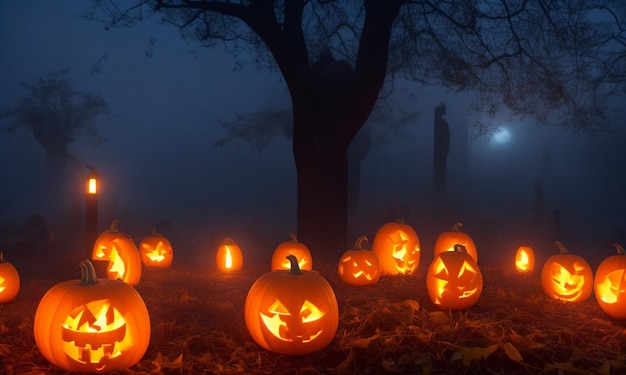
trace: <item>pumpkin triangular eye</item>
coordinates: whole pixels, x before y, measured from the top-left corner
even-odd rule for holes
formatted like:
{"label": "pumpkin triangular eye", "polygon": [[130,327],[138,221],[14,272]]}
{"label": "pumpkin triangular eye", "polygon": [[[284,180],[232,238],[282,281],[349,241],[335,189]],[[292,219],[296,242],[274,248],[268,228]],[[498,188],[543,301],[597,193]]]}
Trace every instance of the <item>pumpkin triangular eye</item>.
{"label": "pumpkin triangular eye", "polygon": [[279,315],[291,315],[287,308],[286,308],[280,300],[275,300],[273,304],[268,308],[268,312]]}
{"label": "pumpkin triangular eye", "polygon": [[300,313],[302,318],[302,322],[306,323],[311,322],[318,320],[324,316],[324,312],[321,311],[316,305],[309,301],[305,300],[301,308]]}
{"label": "pumpkin triangular eye", "polygon": [[447,277],[445,278],[441,276],[448,276],[449,274],[447,267],[441,258],[437,258],[436,262],[434,275],[438,278],[442,278],[447,280]]}

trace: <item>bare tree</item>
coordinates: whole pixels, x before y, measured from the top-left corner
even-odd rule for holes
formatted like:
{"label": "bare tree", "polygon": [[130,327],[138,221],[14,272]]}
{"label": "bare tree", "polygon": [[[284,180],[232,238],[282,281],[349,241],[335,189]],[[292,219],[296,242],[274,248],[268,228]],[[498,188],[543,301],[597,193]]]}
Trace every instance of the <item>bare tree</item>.
{"label": "bare tree", "polygon": [[[293,115],[293,149],[297,172],[297,213],[298,237],[315,251],[339,252],[346,248],[348,167],[347,150],[353,138],[366,122],[384,85],[399,76],[424,84],[442,85],[452,90],[471,92],[476,113],[494,115],[505,109],[514,116],[533,115],[543,122],[558,117],[566,127],[590,133],[607,130],[611,114],[605,98],[626,92],[625,3],[619,0],[570,1],[566,0],[462,0],[458,1],[408,0],[365,0],[361,1],[315,0],[243,0],[239,1],[149,0],[132,1],[96,0],[87,18],[105,21],[108,27],[130,26],[157,12],[164,23],[179,27],[184,38],[199,40],[201,45],[210,47],[221,43],[240,57],[247,55],[262,68],[279,69],[290,93]],[[488,131],[488,122],[476,122],[479,131]]]}

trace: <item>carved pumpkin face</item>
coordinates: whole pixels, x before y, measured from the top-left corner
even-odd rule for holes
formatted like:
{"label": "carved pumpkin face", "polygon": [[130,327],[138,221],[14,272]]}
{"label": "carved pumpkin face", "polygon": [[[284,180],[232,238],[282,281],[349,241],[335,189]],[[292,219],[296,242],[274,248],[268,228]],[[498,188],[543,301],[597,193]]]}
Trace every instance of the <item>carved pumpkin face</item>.
{"label": "carved pumpkin face", "polygon": [[618,255],[609,256],[600,263],[596,271],[594,282],[595,295],[598,303],[605,313],[614,318],[621,319],[626,319],[626,252],[621,245],[614,243],[613,245],[618,251]]}
{"label": "carved pumpkin face", "polygon": [[277,246],[273,253],[271,261],[271,270],[273,271],[282,269],[283,270],[290,270],[290,263],[285,257],[291,254],[294,255],[298,259],[298,263],[301,270],[312,270],[312,257],[310,251],[307,246],[299,242],[294,234],[290,233],[292,240],[290,241],[283,242]]}
{"label": "carved pumpkin face", "polygon": [[593,287],[593,273],[588,263],[580,256],[568,253],[566,248],[558,241],[556,243],[561,250],[561,254],[551,256],[546,261],[542,269],[542,286],[545,293],[550,297],[565,302],[573,302],[582,301],[588,298],[591,294]]}
{"label": "carved pumpkin face", "polygon": [[439,253],[433,260],[429,267],[426,277],[427,283],[427,290],[430,298],[433,303],[442,309],[462,310],[470,307],[477,302],[482,292],[483,284],[483,279],[479,267],[471,256],[458,245],[457,250]]}
{"label": "carved pumpkin face", "polygon": [[387,274],[391,275],[402,274],[409,274],[415,271],[419,265],[420,259],[420,243],[417,235],[415,231],[411,226],[398,222],[385,223],[377,232],[372,245],[372,250],[378,259],[381,274]]}
{"label": "carved pumpkin face", "polygon": [[324,349],[334,338],[338,325],[338,307],[335,295],[331,287],[325,279],[315,272],[299,270],[297,259],[292,255],[288,255],[292,267],[290,271],[282,270],[272,271],[261,276],[252,286],[249,291],[246,299],[244,313],[247,328],[254,341],[267,350],[286,355],[300,355],[309,354]]}
{"label": "carved pumpkin face", "polygon": [[18,295],[20,288],[20,280],[18,272],[15,268],[11,263],[7,262],[3,259],[3,254],[4,253],[0,252],[0,304],[8,302],[14,299]]}
{"label": "carved pumpkin face", "polygon": [[522,273],[529,273],[533,271],[535,263],[534,252],[532,248],[527,246],[522,246],[518,248],[515,257],[515,268],[517,272]]}
{"label": "carved pumpkin face", "polygon": [[173,259],[173,251],[172,246],[169,240],[154,229],[153,228],[151,235],[143,238],[139,246],[140,255],[143,265],[150,267],[168,268],[171,264]]}
{"label": "carved pumpkin face", "polygon": [[139,283],[141,277],[142,265],[137,247],[131,237],[126,234],[118,232],[118,228],[119,220],[114,220],[109,231],[105,231],[99,235],[94,244],[92,255],[92,260],[97,261],[108,261],[106,277],[111,280],[121,279],[123,281],[134,286]]}
{"label": "carved pumpkin face", "polygon": [[239,271],[243,266],[243,255],[240,248],[234,241],[232,238],[225,238],[218,248],[216,256],[216,261],[218,270],[223,273],[229,273]]}
{"label": "carved pumpkin face", "polygon": [[444,251],[454,251],[454,247],[457,245],[461,245],[465,247],[466,251],[474,260],[478,265],[477,254],[477,248],[472,238],[466,233],[459,230],[463,223],[457,222],[453,226],[451,231],[447,231],[440,234],[437,239],[434,246],[434,256],[435,256]]}
{"label": "carved pumpkin face", "polygon": [[373,252],[365,249],[361,249],[362,242],[368,239],[365,237],[360,237],[355,244],[355,249],[346,251],[339,260],[338,269],[338,274],[340,279],[347,284],[358,286],[370,285],[374,284],[379,280],[380,276],[378,259]]}
{"label": "carved pumpkin face", "polygon": [[41,300],[35,314],[34,325],[34,335],[36,343],[43,356],[54,365],[71,372],[106,373],[125,369],[134,365],[142,358],[146,351],[150,340],[150,320],[145,304],[135,289],[120,280],[97,280],[91,263],[86,261],[81,264],[82,280],[73,280],[60,283],[51,288]]}

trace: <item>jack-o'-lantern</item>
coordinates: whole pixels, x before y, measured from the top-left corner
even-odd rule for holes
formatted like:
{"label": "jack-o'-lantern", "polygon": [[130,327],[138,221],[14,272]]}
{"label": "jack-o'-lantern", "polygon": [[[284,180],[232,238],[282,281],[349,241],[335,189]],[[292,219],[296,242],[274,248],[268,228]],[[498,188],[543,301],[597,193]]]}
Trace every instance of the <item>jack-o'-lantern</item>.
{"label": "jack-o'-lantern", "polygon": [[143,238],[139,245],[140,255],[143,265],[149,267],[167,268],[171,265],[173,258],[173,249],[169,240],[153,228],[151,233],[152,234]]}
{"label": "jack-o'-lantern", "polygon": [[217,250],[216,257],[216,261],[218,270],[223,273],[229,273],[239,271],[243,266],[243,256],[242,252],[240,248],[235,242],[232,238],[225,238],[220,245]]}
{"label": "jack-o'-lantern", "polygon": [[297,237],[292,232],[290,235],[292,240],[283,242],[277,246],[273,253],[271,261],[271,270],[273,271],[281,269],[288,270],[291,268],[290,263],[286,258],[286,256],[292,254],[298,259],[298,263],[301,270],[312,270],[312,257],[309,249],[305,244],[298,242]]}
{"label": "jack-o'-lantern", "polygon": [[535,260],[533,248],[526,246],[522,246],[517,249],[515,256],[515,267],[516,271],[523,274],[532,272],[534,270]]}
{"label": "jack-o'-lantern", "polygon": [[338,274],[340,279],[347,284],[358,286],[371,285],[376,283],[379,279],[380,275],[378,259],[372,251],[366,249],[362,249],[362,243],[367,241],[367,237],[361,236],[356,240],[354,249],[348,250],[341,256],[338,266]]}
{"label": "jack-o'-lantern", "polygon": [[541,279],[544,292],[551,298],[566,302],[578,302],[583,301],[591,295],[593,288],[593,273],[589,264],[581,256],[569,253],[566,247],[561,242],[557,241],[555,243],[560,250],[560,254],[550,256],[545,262],[542,269]]}
{"label": "jack-o'-lantern", "polygon": [[261,276],[252,286],[249,291],[245,302],[244,313],[246,326],[252,338],[264,349],[281,354],[290,355],[301,355],[313,353],[323,349],[333,340],[337,330],[339,317],[337,300],[333,290],[329,283],[320,275],[316,272],[299,269],[297,257],[288,255],[292,269],[272,271]]}
{"label": "jack-o'-lantern", "polygon": [[390,275],[405,274],[409,274],[413,272],[418,268],[421,256],[419,239],[416,232],[411,226],[400,221],[386,223],[381,226],[376,233],[372,246],[372,252],[378,257],[380,273]]}
{"label": "jack-o'-lantern", "polygon": [[444,251],[454,251],[454,247],[457,245],[463,245],[468,253],[478,265],[477,249],[473,240],[467,233],[460,231],[460,227],[462,227],[462,223],[458,222],[453,225],[453,226],[451,231],[442,232],[437,239],[434,246],[434,256],[435,256]]}
{"label": "jack-o'-lantern", "polygon": [[599,305],[609,316],[619,319],[626,319],[626,252],[620,244],[614,242],[613,246],[617,249],[617,255],[609,256],[600,263],[596,271],[594,283],[595,296]]}
{"label": "jack-o'-lantern", "polygon": [[150,339],[150,319],[144,301],[134,288],[120,280],[97,280],[93,266],[88,260],[80,263],[81,269],[81,279],[62,282],[50,288],[40,301],[36,311],[33,325],[35,341],[42,355],[54,365],[71,372],[96,373],[107,373],[126,369],[138,363],[146,352]]}
{"label": "jack-o'-lantern", "polygon": [[432,302],[441,309],[463,310],[468,308],[475,304],[481,295],[483,287],[483,279],[479,268],[475,261],[464,248],[461,244],[455,246],[453,251],[445,251],[440,253],[434,258],[429,267],[426,277],[428,294]]}
{"label": "jack-o'-lantern", "polygon": [[108,261],[106,273],[106,277],[111,280],[120,279],[130,285],[134,286],[138,284],[141,278],[142,266],[139,252],[136,245],[130,236],[124,233],[118,231],[119,220],[115,219],[112,223],[109,231],[102,232],[97,238],[94,244],[92,255],[92,260],[97,261]]}
{"label": "jack-o'-lantern", "polygon": [[18,295],[20,288],[20,280],[18,272],[12,264],[4,260],[2,251],[0,254],[0,304],[8,302],[14,299]]}

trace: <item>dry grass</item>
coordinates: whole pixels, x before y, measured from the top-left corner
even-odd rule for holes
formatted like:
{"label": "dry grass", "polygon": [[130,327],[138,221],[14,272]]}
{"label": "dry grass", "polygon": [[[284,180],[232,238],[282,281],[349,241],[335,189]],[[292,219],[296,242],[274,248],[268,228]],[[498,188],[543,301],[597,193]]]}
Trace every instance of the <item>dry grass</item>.
{"label": "dry grass", "polygon": [[[542,373],[567,374],[626,374],[626,322],[611,319],[604,314],[593,297],[579,304],[565,304],[548,299],[541,289],[537,274],[522,276],[503,266],[482,266],[485,287],[480,300],[467,311],[440,311],[429,300],[425,286],[426,258],[414,276],[383,277],[377,285],[361,288],[344,285],[336,276],[334,264],[317,264],[316,269],[327,278],[335,290],[340,308],[340,324],[334,341],[323,351],[303,357],[287,357],[262,350],[250,337],[244,324],[243,307],[248,289],[268,267],[247,265],[241,274],[225,276],[190,259],[179,259],[168,270],[146,269],[137,289],[146,302],[151,318],[152,332],[150,345],[142,361],[123,373],[134,374],[373,374],[387,373],[410,374],[528,374]],[[38,302],[48,288],[60,281],[78,277],[78,256],[48,256],[30,266],[21,263],[22,289],[17,299],[0,307],[0,372],[4,374],[64,374],[62,370],[50,365],[40,354],[33,340],[33,318]]]}

